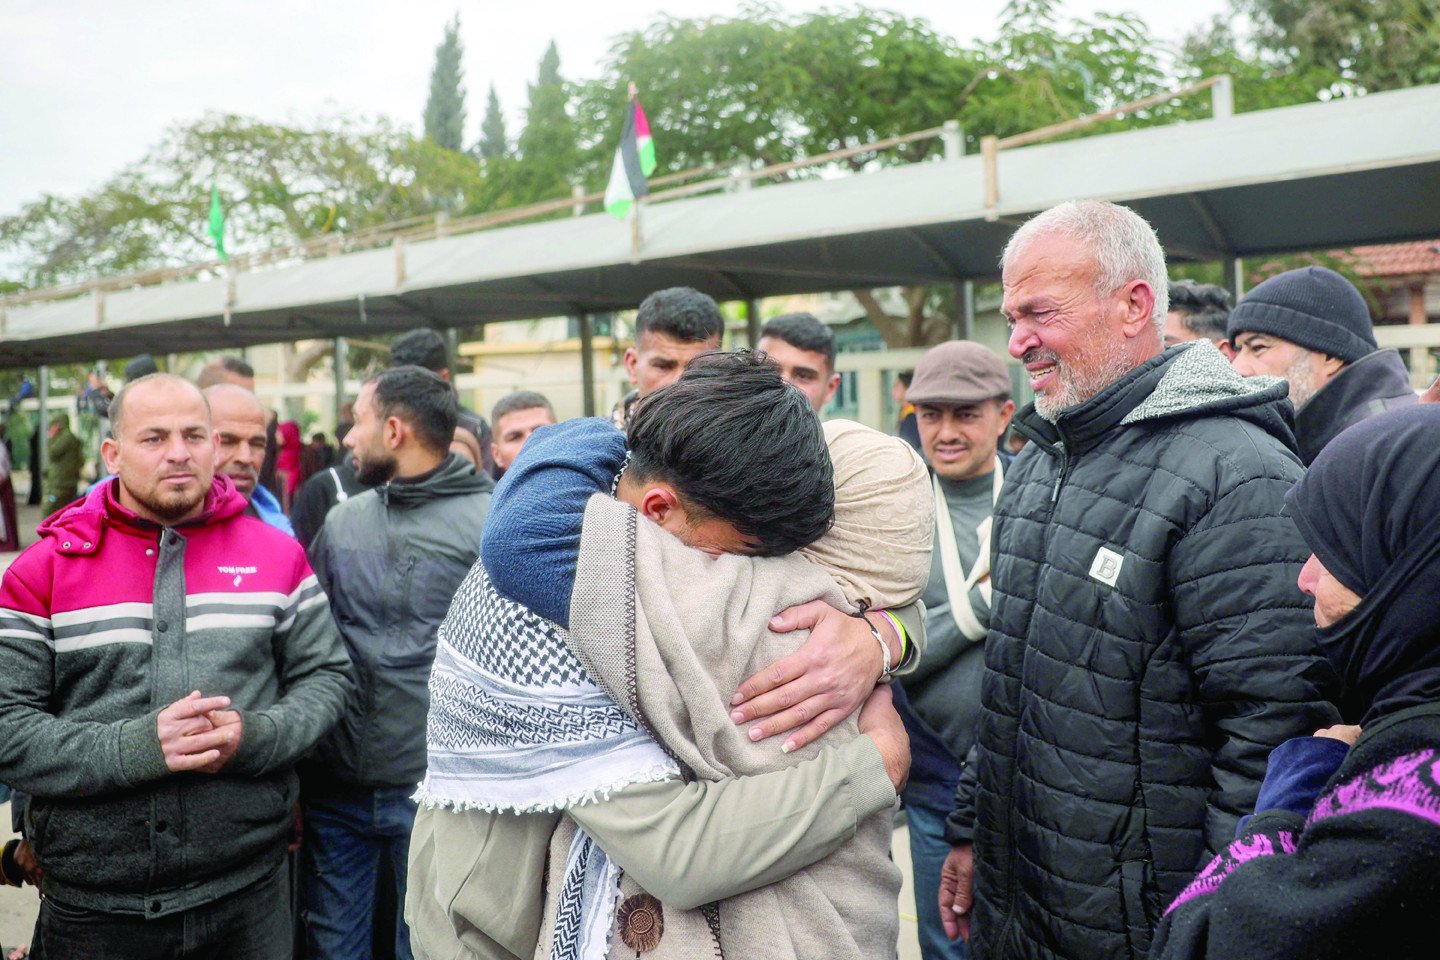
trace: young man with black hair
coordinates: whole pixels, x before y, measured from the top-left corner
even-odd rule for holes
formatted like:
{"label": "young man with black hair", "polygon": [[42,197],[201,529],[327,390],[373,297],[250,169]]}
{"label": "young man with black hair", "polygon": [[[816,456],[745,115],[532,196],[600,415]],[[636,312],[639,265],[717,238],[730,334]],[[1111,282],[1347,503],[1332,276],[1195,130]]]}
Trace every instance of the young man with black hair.
{"label": "young man with black hair", "polygon": [[634,345],[626,350],[624,361],[633,389],[617,406],[611,417],[615,425],[623,429],[629,418],[633,404],[656,390],[673,383],[697,356],[720,349],[724,327],[723,317],[715,301],[707,295],[688,287],[673,287],[654,292],[642,301],[635,320]]}
{"label": "young man with black hair", "polygon": [[[425,717],[428,706],[427,683],[435,653],[436,633],[455,591],[474,563],[494,482],[448,451],[459,409],[453,389],[437,375],[414,365],[385,370],[365,383],[355,404],[356,420],[344,443],[354,456],[359,480],[378,486],[335,507],[309,549],[312,563],[329,596],[362,695],[350,701],[338,727],[319,746],[304,770],[309,955],[318,959],[366,956],[373,932],[378,869],[382,851],[389,851],[398,901],[405,896],[405,865],[416,804],[409,798],[425,770]],[[396,957],[410,957],[409,931],[397,916]]]}
{"label": "young man with black hair", "polygon": [[1163,330],[1163,345],[1167,347],[1200,339],[1210,339],[1228,359],[1235,355],[1227,335],[1227,324],[1232,302],[1229,292],[1219,286],[1199,283],[1189,280],[1170,281],[1168,310]]}
{"label": "young man with black hair", "polygon": [[558,422],[548,398],[538,392],[522,390],[505,395],[493,408],[491,420],[495,438],[492,444],[492,454],[497,470],[501,473],[511,465],[526,441],[536,429]]}
{"label": "young man with black hair", "polygon": [[756,348],[780,365],[783,378],[804,393],[815,411],[819,413],[835,394],[841,378],[835,371],[836,344],[833,332],[811,313],[797,312],[778,316],[768,320],[762,330]]}
{"label": "young man with black hair", "polygon": [[[484,532],[482,558],[460,589],[445,623],[432,677],[427,770],[412,849],[413,882],[407,906],[418,956],[531,957],[539,939],[548,846],[561,817],[550,792],[575,794],[568,812],[584,825],[599,821],[657,824],[634,842],[652,844],[645,857],[683,868],[699,843],[716,840],[720,823],[752,822],[749,839],[776,858],[737,864],[744,856],[733,844],[725,851],[727,871],[795,872],[851,837],[858,821],[888,806],[894,790],[850,788],[849,783],[903,783],[903,773],[887,773],[889,760],[904,765],[905,749],[887,730],[874,730],[874,746],[822,750],[819,757],[777,773],[686,784],[640,723],[598,686],[568,647],[563,632],[586,629],[571,621],[571,596],[585,589],[575,575],[586,506],[597,491],[608,491],[688,545],[713,553],[784,554],[817,540],[831,524],[835,492],[830,456],[819,423],[803,397],[783,383],[774,365],[747,354],[721,354],[696,360],[675,385],[648,398],[635,411],[627,460],[626,440],[598,420],[576,420],[537,432],[496,495],[543,499],[539,509],[513,509]],[[839,711],[847,717],[873,688],[880,656],[870,624],[883,631],[887,664],[901,662],[900,639],[882,615],[853,619],[831,609],[866,641],[831,660],[836,675],[859,675],[862,697]],[[839,721],[811,705],[811,716],[831,725]],[[589,782],[610,784],[591,795]],[[707,856],[706,872],[720,868]]]}
{"label": "young man with black hair", "polygon": [[[433,372],[453,387],[454,380],[448,348],[443,337],[435,330],[422,327],[407,332],[392,342],[390,350],[391,364],[396,367],[414,365]],[[492,436],[490,425],[478,414],[460,404],[457,425],[473,434],[482,453],[482,471],[494,476],[495,466],[491,452]]]}

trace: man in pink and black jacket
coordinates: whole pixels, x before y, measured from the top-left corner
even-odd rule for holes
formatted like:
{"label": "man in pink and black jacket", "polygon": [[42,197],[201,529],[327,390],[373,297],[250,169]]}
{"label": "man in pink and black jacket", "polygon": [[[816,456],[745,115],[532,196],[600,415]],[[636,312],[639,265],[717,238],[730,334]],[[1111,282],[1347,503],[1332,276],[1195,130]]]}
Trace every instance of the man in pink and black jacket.
{"label": "man in pink and black jacket", "polygon": [[108,469],[119,477],[43,524],[40,540],[17,559],[0,582],[0,780],[30,795],[25,832],[43,874],[38,946],[49,960],[167,956],[219,958],[287,956],[291,926],[284,865],[297,789],[293,765],[335,724],[351,691],[347,660],[322,591],[297,542],[245,513],[246,500],[226,477],[214,475],[215,449],[206,401],[192,384],[158,373],[127,385],[111,406],[113,436],[101,447]]}

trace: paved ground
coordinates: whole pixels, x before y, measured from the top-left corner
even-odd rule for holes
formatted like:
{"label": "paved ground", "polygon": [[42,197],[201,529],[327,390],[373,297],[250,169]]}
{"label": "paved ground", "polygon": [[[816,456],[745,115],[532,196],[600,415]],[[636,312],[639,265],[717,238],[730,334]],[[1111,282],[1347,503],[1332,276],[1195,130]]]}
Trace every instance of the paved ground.
{"label": "paved ground", "polygon": [[[29,943],[38,907],[38,896],[33,888],[27,887],[20,889],[0,885],[0,946],[8,949],[17,945]],[[7,842],[13,835],[11,825],[10,804],[0,804],[0,844]]]}
{"label": "paved ground", "polygon": [[[33,888],[17,889],[0,885],[0,945],[9,947],[29,941],[38,907],[38,898]],[[907,830],[902,824],[895,832],[893,856],[905,879],[900,899],[901,929],[898,960],[919,960],[920,955],[916,935],[914,898],[910,875],[910,862]],[[40,508],[27,506],[23,501],[29,489],[29,477],[24,471],[16,471],[14,486],[18,494],[18,521],[22,534],[22,547],[35,542],[34,528],[44,518]],[[0,844],[10,838],[10,809],[8,803],[0,806]],[[0,570],[7,568],[17,553],[0,553]]]}

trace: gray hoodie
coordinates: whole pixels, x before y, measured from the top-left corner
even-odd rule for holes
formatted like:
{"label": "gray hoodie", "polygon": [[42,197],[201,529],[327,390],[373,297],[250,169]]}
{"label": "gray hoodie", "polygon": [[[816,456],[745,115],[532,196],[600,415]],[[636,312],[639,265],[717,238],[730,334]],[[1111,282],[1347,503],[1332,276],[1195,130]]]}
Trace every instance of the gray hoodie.
{"label": "gray hoodie", "polygon": [[337,727],[321,744],[304,771],[307,788],[332,782],[361,787],[414,786],[426,771],[425,725],[429,704],[428,679],[435,654],[437,633],[457,588],[475,562],[494,483],[488,475],[475,473],[469,462],[452,454],[438,469],[420,477],[393,481],[355,496],[333,508],[310,548],[310,560],[327,593],[349,657],[356,688]]}

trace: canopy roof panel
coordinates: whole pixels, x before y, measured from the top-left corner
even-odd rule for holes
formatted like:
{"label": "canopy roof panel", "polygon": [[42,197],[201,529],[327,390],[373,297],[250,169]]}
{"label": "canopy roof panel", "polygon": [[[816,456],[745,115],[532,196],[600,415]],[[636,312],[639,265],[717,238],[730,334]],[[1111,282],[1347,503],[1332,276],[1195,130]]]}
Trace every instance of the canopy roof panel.
{"label": "canopy roof panel", "polygon": [[1081,196],[1127,203],[1153,224],[1172,259],[1212,259],[1420,239],[1440,235],[1440,85],[1005,150],[998,164],[999,204],[985,210],[983,161],[977,156],[665,202],[643,208],[640,249],[634,251],[630,225],[601,214],[513,226],[313,260],[238,275],[227,323],[225,279],[194,280],[7,308],[0,323],[0,368],[83,361],[141,352],[186,352],[313,337],[363,336],[421,325],[468,326],[490,321],[633,307],[652,290],[685,283],[727,300],[908,283],[934,283],[995,276],[1002,247],[1018,222],[1054,203]]}

